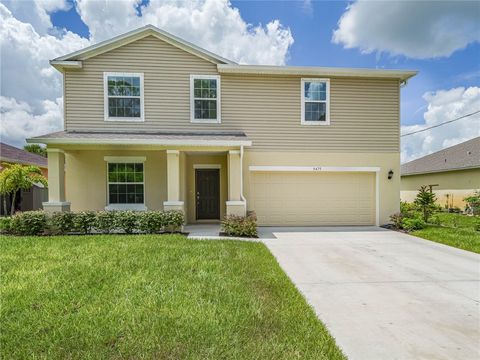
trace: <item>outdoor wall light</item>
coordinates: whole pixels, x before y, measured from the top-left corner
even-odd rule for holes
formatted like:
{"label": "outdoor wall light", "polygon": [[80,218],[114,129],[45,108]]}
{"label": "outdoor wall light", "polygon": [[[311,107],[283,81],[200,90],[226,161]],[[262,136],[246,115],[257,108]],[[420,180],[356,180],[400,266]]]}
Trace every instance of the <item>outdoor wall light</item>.
{"label": "outdoor wall light", "polygon": [[394,173],[393,170],[390,170],[388,173],[388,178],[389,180],[392,179]]}

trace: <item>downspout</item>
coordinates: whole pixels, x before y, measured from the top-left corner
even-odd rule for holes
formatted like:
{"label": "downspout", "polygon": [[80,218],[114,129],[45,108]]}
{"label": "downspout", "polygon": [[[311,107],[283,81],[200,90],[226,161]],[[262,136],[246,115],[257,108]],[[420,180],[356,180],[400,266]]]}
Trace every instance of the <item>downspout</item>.
{"label": "downspout", "polygon": [[240,171],[241,179],[241,189],[240,196],[242,201],[246,203],[246,200],[244,196],[243,189],[243,157],[244,149],[243,145],[241,145],[240,152],[240,162],[241,167]]}

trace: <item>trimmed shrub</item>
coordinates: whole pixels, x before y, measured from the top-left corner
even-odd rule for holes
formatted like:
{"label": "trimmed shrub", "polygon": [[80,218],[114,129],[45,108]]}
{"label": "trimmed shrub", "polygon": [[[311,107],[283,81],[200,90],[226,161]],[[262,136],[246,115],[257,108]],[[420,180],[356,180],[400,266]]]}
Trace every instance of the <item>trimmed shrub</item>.
{"label": "trimmed shrub", "polygon": [[25,236],[30,235],[42,235],[47,228],[47,217],[44,211],[30,211],[26,212],[20,212],[15,214],[11,219],[11,225],[12,233]]}
{"label": "trimmed shrub", "polygon": [[408,231],[420,230],[421,229],[425,228],[425,223],[421,217],[417,216],[416,217],[408,218],[404,218],[402,221],[402,228]]}
{"label": "trimmed shrub", "polygon": [[130,234],[134,232],[138,227],[139,213],[131,210],[125,211],[119,211],[115,212],[115,219],[114,223],[115,227],[124,231],[125,233]]}
{"label": "trimmed shrub", "polygon": [[184,226],[185,220],[184,213],[181,211],[176,210],[172,210],[170,211],[164,212],[165,222],[165,230],[170,232],[174,232],[181,231],[183,224]]}
{"label": "trimmed shrub", "polygon": [[139,213],[139,229],[147,233],[158,233],[164,230],[166,223],[166,218],[165,213],[158,211],[148,211]]}
{"label": "trimmed shrub", "polygon": [[96,213],[92,211],[83,211],[78,213],[77,213],[75,217],[74,218],[74,227],[85,234],[86,234],[90,233],[92,228],[95,226],[96,220]]}
{"label": "trimmed shrub", "polygon": [[115,223],[116,213],[113,211],[99,211],[101,212],[97,212],[94,226],[96,230],[97,230],[103,233],[109,233],[115,229]]}
{"label": "trimmed shrub", "polygon": [[222,221],[222,231],[230,236],[247,237],[258,237],[256,218],[255,216],[247,216],[245,217],[233,215],[227,215]]}
{"label": "trimmed shrub", "polygon": [[53,234],[66,234],[75,231],[75,223],[74,221],[76,214],[71,212],[55,212],[49,216],[48,220],[49,226],[49,231]]}
{"label": "trimmed shrub", "polygon": [[12,221],[11,217],[0,217],[0,233],[3,234],[10,234],[11,232],[11,225]]}
{"label": "trimmed shrub", "polygon": [[404,215],[401,213],[396,213],[392,215],[391,214],[390,219],[394,228],[397,229],[397,230],[402,228],[402,220],[404,219]]}

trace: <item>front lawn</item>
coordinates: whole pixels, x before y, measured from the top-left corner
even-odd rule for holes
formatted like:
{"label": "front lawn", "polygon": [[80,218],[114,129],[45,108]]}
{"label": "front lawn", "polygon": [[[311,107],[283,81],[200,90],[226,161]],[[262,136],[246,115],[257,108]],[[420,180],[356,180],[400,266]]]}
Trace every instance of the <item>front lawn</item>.
{"label": "front lawn", "polygon": [[480,221],[478,217],[467,216],[459,214],[447,213],[440,213],[435,215],[440,219],[441,226],[433,225],[427,225],[425,229],[413,231],[411,234],[425,239],[441,243],[462,249],[478,253],[480,253],[480,232],[475,230],[475,223]]}
{"label": "front lawn", "polygon": [[35,237],[4,237],[0,240],[1,290],[0,327],[0,358],[9,359],[43,358],[48,359],[278,359],[345,359],[332,338],[263,244],[234,241],[193,241],[178,235],[96,235],[91,236]]}

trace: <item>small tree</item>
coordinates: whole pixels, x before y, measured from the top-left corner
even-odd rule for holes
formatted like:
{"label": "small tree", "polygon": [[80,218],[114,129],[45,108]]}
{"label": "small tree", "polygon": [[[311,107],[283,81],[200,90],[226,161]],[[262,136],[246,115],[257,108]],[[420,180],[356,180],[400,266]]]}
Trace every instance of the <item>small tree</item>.
{"label": "small tree", "polygon": [[47,157],[47,155],[46,148],[41,146],[38,144],[26,144],[23,149],[26,151],[45,157]]}
{"label": "small tree", "polygon": [[421,186],[417,195],[414,201],[415,204],[419,207],[422,212],[424,221],[427,222],[429,218],[433,213],[435,209],[436,195],[430,190],[428,186]]}
{"label": "small tree", "polygon": [[0,173],[0,192],[4,197],[4,207],[5,213],[7,213],[6,204],[6,194],[12,194],[11,207],[10,214],[13,215],[15,211],[15,198],[18,190],[28,190],[35,184],[39,183],[47,187],[47,179],[43,176],[40,168],[36,166],[28,166],[17,164],[13,164],[3,163],[1,166],[5,168]]}

